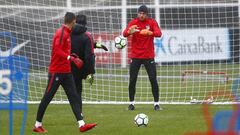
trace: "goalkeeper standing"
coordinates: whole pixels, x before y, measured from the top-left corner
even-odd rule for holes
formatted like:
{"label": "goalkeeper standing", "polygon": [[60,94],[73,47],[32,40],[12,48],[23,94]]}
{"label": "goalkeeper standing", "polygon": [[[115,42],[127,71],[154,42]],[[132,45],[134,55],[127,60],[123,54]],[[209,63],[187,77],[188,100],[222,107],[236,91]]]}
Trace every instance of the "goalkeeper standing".
{"label": "goalkeeper standing", "polygon": [[[84,79],[92,85],[93,81],[94,81],[95,67],[95,59],[94,48],[100,48],[106,50],[104,51],[108,51],[108,49],[103,45],[99,43],[95,42],[90,32],[88,32],[86,27],[87,23],[87,17],[84,15],[77,15],[76,20],[76,24],[73,28],[73,30],[71,34],[71,53],[76,55],[78,57],[83,60],[83,66],[81,69],[77,68],[75,64],[73,63],[71,64],[72,68],[72,71],[77,90],[77,91],[80,96],[80,99],[82,96],[82,80]],[[81,111],[82,109],[82,99],[80,100],[81,104]]]}
{"label": "goalkeeper standing", "polygon": [[80,132],[83,132],[91,129],[97,125],[95,124],[86,124],[84,123],[80,108],[80,101],[79,103],[80,98],[78,94],[77,93],[75,85],[71,71],[71,67],[70,62],[72,62],[79,68],[83,67],[82,66],[82,61],[77,57],[73,55],[70,55],[71,45],[70,36],[71,30],[75,23],[76,19],[75,14],[71,13],[72,12],[67,12],[64,17],[64,24],[58,29],[57,29],[53,38],[52,45],[52,50],[51,59],[49,67],[48,84],[44,95],[42,99],[37,112],[37,116],[34,128],[33,130],[34,132],[43,133],[48,132],[42,126],[42,120],[47,107],[57,91],[60,85],[63,87],[66,94],[70,103],[72,110],[78,122]]}
{"label": "goalkeeper standing", "polygon": [[154,37],[161,37],[162,34],[160,29],[157,23],[154,19],[150,18],[148,18],[148,10],[147,6],[143,5],[141,5],[138,10],[138,17],[134,19],[133,19],[129,22],[127,27],[123,32],[123,36],[125,37],[132,36],[131,52],[130,56],[131,60],[130,67],[130,75],[129,90],[129,94],[130,104],[128,107],[129,110],[133,110],[135,109],[134,104],[134,100],[136,89],[136,83],[138,74],[140,67],[142,64],[144,65],[151,83],[153,98],[154,96],[154,110],[162,110],[162,109],[159,105],[159,90],[158,86],[157,79],[156,67],[154,59],[155,55],[154,50]]}

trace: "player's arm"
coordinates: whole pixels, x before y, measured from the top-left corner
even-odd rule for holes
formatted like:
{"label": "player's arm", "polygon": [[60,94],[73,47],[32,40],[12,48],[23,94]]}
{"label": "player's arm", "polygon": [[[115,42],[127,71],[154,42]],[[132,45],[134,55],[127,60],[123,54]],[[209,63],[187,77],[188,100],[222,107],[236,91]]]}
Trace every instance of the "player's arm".
{"label": "player's arm", "polygon": [[95,72],[95,57],[94,52],[93,48],[94,50],[94,45],[92,37],[89,34],[88,36],[88,40],[85,41],[85,45],[84,56],[84,67],[87,75],[88,74],[94,74]]}
{"label": "player's arm", "polygon": [[54,49],[53,51],[57,53],[55,54],[60,58],[67,59],[69,55],[70,54],[65,53],[63,50],[63,46],[65,42],[66,38],[66,37],[63,36],[61,40],[62,40],[60,43],[60,35],[57,35],[54,43],[55,43],[53,50]]}
{"label": "player's arm", "polygon": [[93,51],[94,47],[93,41],[91,37],[87,37],[90,39],[86,41],[85,44],[85,48],[84,52],[85,56],[84,55],[85,60],[83,61],[85,61],[84,68],[85,73],[84,73],[86,77],[86,81],[91,85],[92,85],[94,81],[95,67],[95,60],[94,49]]}
{"label": "player's arm", "polygon": [[153,22],[153,36],[156,37],[161,37],[162,36],[162,32],[161,32],[160,28],[155,20]]}
{"label": "player's arm", "polygon": [[125,28],[122,35],[125,37],[127,37],[135,33],[135,32],[139,32],[139,30],[138,26],[134,24],[134,21],[130,21],[127,27],[126,26],[126,30]]}
{"label": "player's arm", "polygon": [[140,32],[140,34],[146,36],[161,37],[162,34],[160,29],[156,21],[154,20],[152,20],[152,24],[153,22],[152,26],[152,30],[146,29],[142,29]]}
{"label": "player's arm", "polygon": [[83,64],[82,60],[77,57],[76,55],[72,55],[71,53],[71,55],[63,51],[63,47],[65,42],[66,44],[67,37],[64,37],[64,34],[62,37],[62,40],[60,36],[58,36],[56,37],[54,49],[56,49],[53,51],[57,53],[55,54],[60,58],[66,59],[71,61],[80,69],[83,65]]}
{"label": "player's arm", "polygon": [[94,74],[95,72],[95,56],[92,50],[92,47],[88,44],[90,43],[87,43],[85,44],[86,48],[85,46],[85,51],[84,55],[85,53],[84,60],[85,64],[84,62],[84,69],[85,67],[86,74]]}
{"label": "player's arm", "polygon": [[106,51],[108,51],[107,47],[101,43],[97,41],[97,42],[94,43],[94,48],[98,48],[102,49]]}

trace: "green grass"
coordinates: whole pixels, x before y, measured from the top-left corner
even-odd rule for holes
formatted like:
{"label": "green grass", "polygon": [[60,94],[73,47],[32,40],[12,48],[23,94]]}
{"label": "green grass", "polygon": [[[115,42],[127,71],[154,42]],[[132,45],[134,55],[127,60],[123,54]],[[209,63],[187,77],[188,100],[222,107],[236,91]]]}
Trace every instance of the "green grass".
{"label": "green grass", "polygon": [[[202,105],[161,105],[165,109],[161,111],[153,111],[153,106],[149,104],[150,105],[136,105],[136,111],[127,111],[127,105],[93,105],[89,104],[87,105],[83,104],[84,114],[84,118],[85,122],[89,123],[93,122],[98,124],[96,128],[88,132],[84,133],[80,133],[78,130],[78,126],[76,122],[73,114],[71,110],[70,105],[56,105],[50,104],[45,114],[43,122],[44,126],[49,132],[45,135],[78,135],[82,134],[91,135],[182,135],[187,132],[200,131],[202,132],[207,130],[206,124],[202,112]],[[32,131],[33,126],[35,122],[36,114],[37,109],[38,105],[29,105],[29,109],[27,119],[25,131],[25,135],[36,135]],[[8,135],[8,111],[0,111],[0,135]],[[148,115],[149,119],[149,123],[148,127],[140,127],[140,128],[135,125],[133,120],[136,114],[143,113]],[[14,135],[18,135],[20,131],[20,125],[22,114],[20,111],[14,112]],[[210,112],[212,117],[216,111],[227,110],[232,109],[231,105],[210,105]]]}
{"label": "green grass", "polygon": [[[183,135],[184,133],[196,131],[207,131],[206,124],[202,112],[202,105],[162,105],[164,109],[163,111],[153,111],[153,105],[136,105],[137,110],[133,111],[127,111],[127,105],[84,105],[84,114],[86,123],[95,122],[99,124],[95,129],[85,133],[84,134],[93,135]],[[203,65],[185,65],[161,66],[157,68],[158,76],[161,77],[166,76],[170,78],[159,78],[160,100],[162,102],[185,102],[189,103],[191,95],[192,97],[201,100],[208,96],[211,92],[222,91],[224,92],[231,91],[231,82],[227,84],[211,81],[195,81],[193,82],[190,80],[182,82],[180,78],[171,78],[173,76],[181,76],[182,71],[187,70],[201,70],[225,72],[231,77],[237,77],[239,73],[239,64],[212,64]],[[128,68],[115,68],[111,70],[101,68],[97,68],[96,74],[101,74],[110,75],[103,77],[99,76],[94,83],[94,85],[90,88],[88,84],[84,84],[83,97],[84,101],[107,101],[128,102],[128,78],[120,77],[115,77],[114,75],[128,75]],[[47,110],[44,119],[44,127],[49,131],[46,135],[75,135],[82,134],[78,132],[78,127],[73,114],[69,105],[50,105]],[[39,76],[29,79],[29,101],[40,101],[45,90],[46,86],[46,82],[45,78],[39,79]],[[153,101],[150,84],[148,78],[139,78],[136,87],[136,101],[144,101],[151,102]],[[29,109],[25,131],[25,135],[37,134],[32,132],[32,130],[35,120],[38,105],[29,105]],[[145,128],[139,128],[134,124],[133,119],[137,113],[146,113],[149,117],[149,125]],[[4,111],[0,111],[0,135],[8,135],[8,112]],[[14,135],[18,135],[20,131],[20,127],[22,116],[21,112],[18,111],[14,113]],[[231,105],[212,105],[210,106],[212,116],[216,111],[227,110],[231,109]],[[63,90],[60,88],[56,94],[54,100],[65,100],[67,99]],[[222,100],[230,100],[230,98],[223,97],[218,97],[218,95],[214,95],[214,101]],[[146,76],[146,72],[144,68],[141,68],[139,75]]]}

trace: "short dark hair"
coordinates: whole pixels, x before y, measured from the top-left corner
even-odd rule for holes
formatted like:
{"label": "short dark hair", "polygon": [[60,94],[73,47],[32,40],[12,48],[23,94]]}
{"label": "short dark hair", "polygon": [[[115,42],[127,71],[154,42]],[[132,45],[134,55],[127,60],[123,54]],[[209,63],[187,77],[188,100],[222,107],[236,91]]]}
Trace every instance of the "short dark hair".
{"label": "short dark hair", "polygon": [[138,8],[138,12],[143,12],[147,14],[148,14],[148,9],[146,5],[142,5]]}
{"label": "short dark hair", "polygon": [[65,16],[64,17],[64,22],[65,24],[69,24],[73,22],[72,21],[76,19],[76,17],[74,13],[70,12],[66,12]]}
{"label": "short dark hair", "polygon": [[80,14],[76,16],[76,23],[83,25],[86,25],[87,23],[87,19],[86,15]]}

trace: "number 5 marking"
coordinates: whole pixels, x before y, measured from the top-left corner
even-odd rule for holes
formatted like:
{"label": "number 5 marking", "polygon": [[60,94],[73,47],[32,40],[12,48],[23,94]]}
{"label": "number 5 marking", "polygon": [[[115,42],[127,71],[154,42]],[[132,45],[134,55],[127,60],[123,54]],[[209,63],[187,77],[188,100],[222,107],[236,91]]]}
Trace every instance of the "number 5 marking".
{"label": "number 5 marking", "polygon": [[[11,74],[10,70],[0,70],[0,94],[4,95],[5,96],[6,96],[10,93],[12,89],[12,85],[11,80],[7,77],[5,77]],[[3,85],[3,84],[5,84],[4,88]]]}

